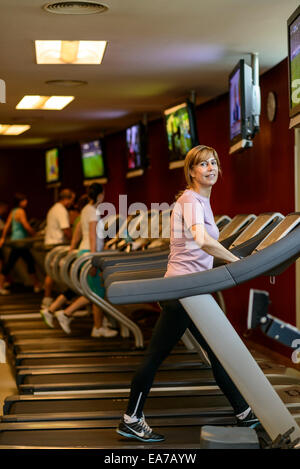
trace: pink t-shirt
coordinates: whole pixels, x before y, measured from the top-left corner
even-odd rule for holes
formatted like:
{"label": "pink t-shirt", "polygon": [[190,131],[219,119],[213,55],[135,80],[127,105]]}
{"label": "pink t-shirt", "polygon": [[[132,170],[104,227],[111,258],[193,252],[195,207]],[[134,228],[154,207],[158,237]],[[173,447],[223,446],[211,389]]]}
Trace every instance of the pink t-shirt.
{"label": "pink t-shirt", "polygon": [[165,277],[194,273],[206,270],[211,269],[213,265],[213,257],[202,250],[194,240],[190,230],[192,226],[198,224],[204,224],[206,230],[209,235],[215,239],[219,238],[219,231],[215,223],[213,214],[211,208],[209,198],[204,197],[192,190],[185,190],[176,202],[171,217],[170,255],[169,253],[167,270]]}

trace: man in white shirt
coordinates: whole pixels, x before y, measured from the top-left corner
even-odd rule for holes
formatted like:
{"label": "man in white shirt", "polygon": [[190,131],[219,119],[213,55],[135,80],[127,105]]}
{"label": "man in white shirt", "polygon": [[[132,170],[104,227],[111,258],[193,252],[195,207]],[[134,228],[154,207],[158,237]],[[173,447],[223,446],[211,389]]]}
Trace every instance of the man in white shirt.
{"label": "man in white shirt", "polygon": [[[66,244],[70,242],[72,235],[70,224],[68,211],[67,209],[71,207],[75,198],[75,193],[69,189],[63,189],[59,195],[59,201],[53,205],[47,213],[45,235],[45,249],[48,251],[57,245],[62,244]],[[53,301],[51,295],[53,284],[53,279],[47,275],[45,279],[44,289],[45,287],[44,297],[42,301],[42,307],[47,306]]]}
{"label": "man in white shirt", "polygon": [[59,201],[52,206],[48,212],[46,220],[45,239],[44,243],[47,248],[51,246],[51,245],[64,244],[70,240],[72,235],[70,225],[68,210],[67,209],[71,207],[74,201],[75,195],[70,189],[65,189],[60,192],[59,197]]}

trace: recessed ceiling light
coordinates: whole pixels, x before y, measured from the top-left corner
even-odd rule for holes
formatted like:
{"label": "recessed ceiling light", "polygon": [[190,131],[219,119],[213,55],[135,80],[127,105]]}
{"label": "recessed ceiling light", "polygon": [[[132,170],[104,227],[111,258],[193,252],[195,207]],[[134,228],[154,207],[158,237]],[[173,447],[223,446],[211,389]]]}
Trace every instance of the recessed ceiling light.
{"label": "recessed ceiling light", "polygon": [[77,80],[49,80],[45,82],[45,83],[49,85],[55,85],[65,87],[77,87],[85,85],[89,84],[88,83],[87,81]]}
{"label": "recessed ceiling light", "polygon": [[19,135],[30,129],[31,126],[29,125],[14,125],[4,124],[0,124],[0,135],[5,135],[9,136],[14,135]]}
{"label": "recessed ceiling light", "polygon": [[22,100],[17,104],[16,109],[31,109],[54,110],[60,110],[67,106],[70,102],[74,100],[74,96],[47,96],[31,95],[27,95],[22,98]]}
{"label": "recessed ceiling light", "polygon": [[101,64],[106,47],[108,41],[73,41],[51,40],[35,40],[36,60],[37,64]]}
{"label": "recessed ceiling light", "polygon": [[78,1],[75,0],[71,1],[65,1],[51,2],[47,4],[42,7],[48,12],[58,14],[97,14],[106,12],[108,10],[108,6],[98,2],[90,1]]}

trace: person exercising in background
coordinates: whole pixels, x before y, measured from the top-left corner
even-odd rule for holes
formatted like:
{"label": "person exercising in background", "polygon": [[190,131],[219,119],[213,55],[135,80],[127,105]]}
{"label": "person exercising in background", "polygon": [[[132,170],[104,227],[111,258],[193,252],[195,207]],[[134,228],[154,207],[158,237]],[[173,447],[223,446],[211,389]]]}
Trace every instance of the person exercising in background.
{"label": "person exercising in background", "polygon": [[[89,187],[87,192],[88,196],[88,202],[81,211],[80,220],[74,233],[70,247],[70,251],[76,248],[77,245],[80,241],[79,248],[78,257],[89,252],[98,252],[103,249],[104,241],[104,235],[101,231],[103,226],[97,212],[97,208],[103,202],[104,196],[103,186],[98,183],[92,183]],[[44,308],[41,312],[44,320],[49,327],[54,327],[54,312],[59,324],[67,334],[71,334],[71,323],[75,312],[79,309],[88,305],[91,302],[83,296],[78,298],[65,309],[60,308],[65,304],[66,300],[65,295],[60,295],[48,308]],[[90,335],[95,338],[102,337],[114,337],[119,333],[103,324],[103,312],[98,305],[92,303],[92,308],[94,320],[94,326]],[[104,297],[105,291],[103,284],[103,280],[99,272],[95,272],[94,276],[88,275],[88,282],[93,290],[101,297]],[[98,235],[103,234],[103,236]]]}
{"label": "person exercising in background", "polygon": [[[170,249],[166,277],[195,273],[213,268],[213,257],[219,258],[227,263],[239,260],[236,256],[226,249],[217,241],[219,234],[210,205],[210,197],[212,188],[217,181],[220,170],[220,163],[216,151],[211,147],[200,145],[190,150],[185,157],[184,167],[187,189],[178,197],[171,216],[171,226]],[[117,429],[117,433],[128,438],[134,438],[144,442],[158,442],[164,440],[164,436],[154,432],[146,422],[143,413],[144,404],[159,366],[169,354],[188,328],[208,355],[216,382],[233,407],[237,420],[237,425],[246,426],[256,425],[258,421],[251,409],[211,349],[186,312],[179,300],[160,302],[162,313],[156,324],[151,340],[143,361],[134,376],[131,385],[131,390],[127,409]]]}
{"label": "person exercising in background", "polygon": [[[3,271],[4,257],[2,248],[0,248],[0,295],[7,295],[10,293],[8,289],[7,291],[6,285],[6,281],[5,277],[2,272]],[[0,201],[0,239],[5,225],[5,221],[8,210],[8,205],[5,201]]]}
{"label": "person exercising in background", "polygon": [[[69,189],[63,189],[59,195],[59,201],[52,206],[47,213],[44,246],[45,244],[45,250],[49,251],[54,247],[61,244],[67,244],[72,239],[72,232],[70,224],[69,215],[67,209],[71,207],[75,198],[75,193]],[[41,308],[47,307],[52,303],[53,299],[51,295],[54,282],[50,276],[46,275],[44,286],[45,291],[41,306]]]}
{"label": "person exercising in background", "polygon": [[[11,230],[10,241],[21,241],[27,238],[29,236],[35,236],[35,232],[28,222],[25,209],[26,209],[28,203],[28,199],[26,195],[17,192],[14,197],[14,208],[10,213],[4,227],[0,241],[0,249],[1,249],[5,241],[7,234]],[[14,266],[18,259],[21,258],[25,261],[30,276],[33,283],[35,292],[39,292],[41,287],[36,272],[34,259],[28,248],[23,246],[21,244],[12,247],[7,263],[3,269],[3,274],[5,278]]]}
{"label": "person exercising in background", "polygon": [[[62,293],[59,294],[56,299],[52,302],[50,306],[46,307],[46,306],[41,307],[40,312],[44,321],[48,327],[53,328],[55,327],[54,322],[54,313],[67,303],[75,300],[78,295],[71,289],[67,289]],[[74,250],[77,246],[79,237],[80,225],[81,211],[89,201],[88,194],[83,194],[79,199],[76,204],[76,209],[79,213],[78,217],[73,220],[72,231],[72,239],[70,245],[70,251]],[[83,306],[89,303],[87,302]]]}

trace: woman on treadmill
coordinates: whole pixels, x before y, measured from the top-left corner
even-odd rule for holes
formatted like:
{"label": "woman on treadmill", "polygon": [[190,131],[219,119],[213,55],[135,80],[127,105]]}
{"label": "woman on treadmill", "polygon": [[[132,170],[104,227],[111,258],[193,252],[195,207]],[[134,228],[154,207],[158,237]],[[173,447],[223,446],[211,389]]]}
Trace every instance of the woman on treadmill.
{"label": "woman on treadmill", "polygon": [[[218,242],[219,231],[215,223],[210,204],[210,197],[212,188],[217,181],[220,170],[220,163],[217,153],[213,148],[203,145],[199,145],[190,150],[185,157],[184,169],[187,188],[179,196],[174,207],[171,218],[170,252],[165,277],[194,273],[213,268],[213,257],[217,257],[228,263],[240,260]],[[258,422],[256,417],[204,339],[189,317],[179,300],[160,302],[162,313],[156,324],[152,337],[144,358],[133,378],[131,385],[131,391],[127,409],[117,429],[117,433],[128,438],[133,438],[146,442],[158,442],[164,440],[164,436],[154,432],[146,422],[143,413],[144,404],[153,382],[156,372],[163,361],[169,354],[188,328],[208,355],[216,382],[233,407],[237,420],[237,425],[244,426],[255,426]]]}
{"label": "woman on treadmill", "polygon": [[0,241],[0,250],[3,245],[9,231],[11,231],[10,238],[11,241],[17,241],[16,245],[12,247],[7,263],[3,269],[3,275],[6,277],[14,266],[19,258],[23,258],[27,266],[28,272],[33,284],[34,292],[39,294],[41,287],[36,271],[35,262],[30,250],[21,242],[29,236],[35,236],[35,231],[28,222],[25,208],[26,209],[28,202],[27,196],[21,193],[17,193],[14,197],[14,208],[10,213],[5,224]]}

